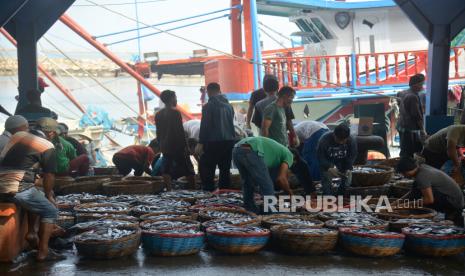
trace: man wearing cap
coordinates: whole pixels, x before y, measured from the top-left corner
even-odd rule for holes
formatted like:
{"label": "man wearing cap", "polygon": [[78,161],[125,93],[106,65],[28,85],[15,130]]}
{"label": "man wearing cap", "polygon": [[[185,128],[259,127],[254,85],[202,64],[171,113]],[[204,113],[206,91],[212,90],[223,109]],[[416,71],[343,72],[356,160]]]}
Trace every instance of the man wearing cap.
{"label": "man wearing cap", "polygon": [[5,121],[5,127],[4,125],[5,130],[1,136],[0,137],[0,154],[4,148],[11,138],[11,136],[18,132],[23,131],[27,131],[29,126],[27,120],[23,117],[19,115],[15,115],[10,117]]}
{"label": "man wearing cap", "polygon": [[442,171],[425,164],[417,165],[414,159],[409,157],[402,157],[397,166],[397,171],[407,177],[412,178],[415,180],[410,197],[413,198],[422,198],[425,206],[430,207],[440,212],[445,213],[446,219],[454,221],[455,224],[463,226],[463,220],[461,215],[462,211],[465,206],[465,202],[463,194],[457,183],[450,177]]}
{"label": "man wearing cap", "polygon": [[56,158],[57,168],[56,175],[70,175],[70,161],[76,158],[76,151],[73,146],[62,137],[58,136],[58,125],[57,121],[51,118],[41,118],[37,120],[35,128],[42,131],[45,135],[47,139],[53,144],[56,150]]}
{"label": "man wearing cap", "polygon": [[63,123],[58,123],[58,127],[60,138],[62,138],[66,141],[72,145],[76,152],[77,157],[69,161],[69,170],[70,174],[76,174],[79,176],[83,176],[87,175],[89,170],[90,164],[90,160],[86,148],[77,140],[72,137],[68,136],[68,131],[69,129],[67,125]]}
{"label": "man wearing cap", "polygon": [[[19,176],[14,180],[20,182],[17,192],[14,195],[14,201],[29,212],[30,222],[35,222],[35,215],[40,217],[41,220],[38,238],[35,230],[34,223],[31,224],[26,238],[32,246],[38,248],[37,260],[41,261],[60,258],[60,256],[49,249],[48,244],[51,235],[54,229],[58,214],[53,193],[53,188],[57,164],[56,153],[55,149],[52,143],[44,139],[24,131],[18,131],[13,135],[0,154],[0,162],[2,177],[0,177],[0,186],[6,178],[13,176]],[[43,186],[43,191],[33,184],[39,175]]]}
{"label": "man wearing cap", "polygon": [[424,117],[423,119],[424,109],[419,94],[423,89],[425,78],[423,74],[416,74],[410,78],[409,83],[410,88],[402,95],[400,102],[400,115],[397,128],[400,136],[400,157],[404,156],[413,157],[414,153],[422,152],[422,140],[426,135],[424,129]]}

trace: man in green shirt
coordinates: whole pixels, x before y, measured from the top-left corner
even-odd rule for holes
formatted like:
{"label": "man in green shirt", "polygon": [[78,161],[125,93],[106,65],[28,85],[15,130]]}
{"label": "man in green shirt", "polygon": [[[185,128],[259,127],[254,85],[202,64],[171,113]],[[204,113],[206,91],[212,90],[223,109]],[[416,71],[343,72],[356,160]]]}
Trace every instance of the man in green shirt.
{"label": "man in green shirt", "polygon": [[243,196],[245,208],[250,211],[255,212],[259,211],[254,201],[254,189],[257,185],[262,196],[270,196],[274,195],[274,183],[271,176],[277,172],[275,180],[276,185],[291,196],[292,192],[288,182],[287,175],[288,169],[292,166],[294,157],[289,149],[273,140],[265,137],[249,137],[241,140],[236,144],[233,150],[233,160],[239,171],[243,182]]}
{"label": "man in green shirt", "polygon": [[57,134],[58,129],[58,125],[57,121],[51,118],[40,118],[36,123],[36,129],[41,130],[45,135],[47,140],[49,140],[55,146],[57,162],[57,171],[56,175],[70,175],[70,162],[77,157],[76,155],[76,151],[72,144],[68,142],[62,137]]}
{"label": "man in green shirt", "polygon": [[283,86],[278,92],[278,99],[272,103],[267,106],[264,110],[263,115],[263,119],[261,131],[262,136],[270,138],[287,147],[289,144],[287,132],[287,122],[285,109],[291,105],[296,93],[294,89],[287,86]]}

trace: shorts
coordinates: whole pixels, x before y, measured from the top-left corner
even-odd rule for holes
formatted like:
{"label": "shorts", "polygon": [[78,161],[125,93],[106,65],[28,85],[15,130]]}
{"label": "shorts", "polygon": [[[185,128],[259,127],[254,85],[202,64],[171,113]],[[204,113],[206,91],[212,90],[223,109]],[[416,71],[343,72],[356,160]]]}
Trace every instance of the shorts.
{"label": "shorts", "polygon": [[56,207],[46,198],[44,193],[35,187],[31,188],[23,191],[16,194],[13,200],[19,205],[28,211],[41,217],[41,222],[44,223],[54,224],[58,218],[58,211]]}
{"label": "shorts", "polygon": [[194,167],[187,152],[182,153],[172,154],[163,154],[163,163],[161,171],[162,171],[162,174],[177,175],[184,176],[188,176],[195,175]]}

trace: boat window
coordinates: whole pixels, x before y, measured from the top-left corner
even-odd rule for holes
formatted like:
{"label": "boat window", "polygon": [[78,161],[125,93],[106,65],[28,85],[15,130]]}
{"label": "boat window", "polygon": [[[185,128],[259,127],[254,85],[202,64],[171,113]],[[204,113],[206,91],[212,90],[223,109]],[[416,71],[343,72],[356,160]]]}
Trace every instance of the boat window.
{"label": "boat window", "polygon": [[305,18],[299,18],[295,20],[295,22],[299,29],[303,32],[302,36],[304,43],[317,43],[324,40],[333,39],[337,38],[335,36],[328,28],[320,18],[316,17],[307,17]]}

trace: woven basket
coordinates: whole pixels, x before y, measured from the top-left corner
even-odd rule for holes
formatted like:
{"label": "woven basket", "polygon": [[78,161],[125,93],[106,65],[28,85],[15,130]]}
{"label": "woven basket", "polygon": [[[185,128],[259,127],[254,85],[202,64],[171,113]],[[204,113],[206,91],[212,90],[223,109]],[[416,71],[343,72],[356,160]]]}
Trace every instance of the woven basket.
{"label": "woven basket", "polygon": [[74,178],[68,176],[64,176],[62,177],[56,177],[53,189],[54,189],[55,193],[59,194],[62,187],[71,184],[75,182]]}
{"label": "woven basket", "polygon": [[[227,224],[230,226],[253,226],[258,227],[261,225],[261,221],[258,217],[257,219],[254,219],[242,222]],[[229,221],[226,219],[215,219],[217,220],[212,220],[206,221],[201,224],[201,230],[205,231],[207,228],[211,227],[216,223],[218,223],[224,221]]]}
{"label": "woven basket", "polygon": [[310,217],[306,217],[305,215],[300,216],[292,215],[280,214],[276,214],[278,215],[272,215],[264,216],[262,219],[262,227],[269,229],[270,229],[275,226],[284,226],[283,224],[275,223],[271,221],[271,220],[279,218],[290,218],[288,219],[296,218],[300,218],[307,221],[313,222],[316,224],[311,226],[310,225],[306,228],[320,228],[324,226],[324,222],[314,219]]}
{"label": "woven basket", "polygon": [[389,185],[381,185],[383,186],[378,186],[358,187],[348,187],[346,190],[346,195],[359,195],[363,197],[369,196],[373,196],[378,197],[384,195],[388,195],[390,187]]}
{"label": "woven basket", "polygon": [[101,182],[106,182],[113,181],[114,178],[118,178],[122,176],[104,175],[97,176],[93,175],[95,176],[85,176],[77,177],[75,180],[75,182],[86,182],[90,181]]}
{"label": "woven basket", "polygon": [[[163,220],[176,219],[180,219],[197,220],[198,216],[198,214],[190,212],[163,212],[159,213],[150,213],[139,216],[141,221],[152,220]],[[160,217],[164,215],[174,215],[174,217],[172,218],[162,218]]]}
{"label": "woven basket", "polygon": [[163,178],[159,176],[128,176],[121,179],[124,181],[148,181],[152,183],[152,193],[155,194],[162,193],[165,188],[165,186]]}
{"label": "woven basket", "polygon": [[115,167],[93,167],[94,173],[94,174],[99,176],[100,175],[117,175],[119,173],[117,168]]}
{"label": "woven basket", "polygon": [[397,158],[392,158],[383,160],[378,163],[378,165],[386,166],[388,167],[395,168],[399,162],[400,161],[400,157],[395,157]]}
{"label": "woven basket", "polygon": [[382,257],[395,255],[400,252],[404,243],[405,235],[397,233],[388,232],[375,234],[371,233],[361,233],[355,232],[353,228],[340,228],[339,230],[341,243],[345,249],[358,255],[373,257]]}
{"label": "woven basket", "polygon": [[59,192],[64,195],[67,194],[80,193],[101,194],[102,190],[102,184],[105,182],[111,180],[107,178],[103,179],[95,180],[88,181],[76,182],[62,186]]}
{"label": "woven basket", "polygon": [[338,224],[338,220],[329,220],[325,222],[325,226],[328,228],[336,229],[345,228],[361,228],[372,229],[383,230],[387,230],[389,225],[388,222],[384,222],[380,220],[378,220],[379,222],[378,224],[367,226],[362,225],[358,226],[353,226],[349,227],[346,225]]}
{"label": "woven basket", "polygon": [[316,254],[321,254],[326,253],[334,249],[337,243],[338,239],[338,230],[331,230],[327,233],[287,233],[283,231],[293,226],[285,225],[278,225],[271,228],[273,243],[277,248],[287,253],[294,254],[303,254],[307,255]]}
{"label": "woven basket", "polygon": [[62,216],[60,215],[57,220],[55,224],[64,229],[67,229],[73,226],[76,222],[76,218],[73,216]]}
{"label": "woven basket", "polygon": [[402,233],[402,228],[404,228],[414,224],[432,224],[447,225],[452,226],[454,225],[453,221],[447,220],[435,221],[429,220],[431,219],[427,219],[423,222],[419,221],[412,222],[392,221],[389,222],[389,227],[390,231]]}
{"label": "woven basket", "polygon": [[216,231],[214,227],[211,227],[206,230],[207,236],[207,241],[208,245],[215,249],[226,253],[233,254],[248,254],[255,253],[262,249],[267,243],[269,239],[270,235],[270,231],[266,230],[262,232],[241,233],[237,233],[231,232],[225,233]]}
{"label": "woven basket", "polygon": [[[171,219],[150,220],[141,221],[140,226],[143,230],[144,229],[144,225],[159,221],[175,221],[189,223],[193,225],[189,226],[185,226],[175,228],[177,229],[190,229],[199,230],[201,225],[200,222],[194,220],[188,219],[171,218]],[[172,229],[172,227],[168,227],[166,228],[159,228],[154,230],[168,230]]]}
{"label": "woven basket", "polygon": [[108,195],[131,194],[149,194],[153,193],[153,186],[151,182],[147,181],[126,181],[117,181],[105,183],[103,185],[103,189],[104,193]]}
{"label": "woven basket", "polygon": [[76,223],[80,223],[84,222],[93,221],[101,219],[106,219],[123,220],[132,222],[137,223],[139,222],[139,219],[135,217],[127,215],[112,214],[108,214],[88,213],[76,213]]}
{"label": "woven basket", "polygon": [[390,180],[393,175],[394,171],[392,168],[384,166],[376,165],[371,166],[360,166],[363,167],[380,169],[385,170],[380,172],[370,173],[366,173],[352,172],[352,186],[355,187],[381,186],[385,184]]}
{"label": "woven basket", "polygon": [[426,256],[440,257],[456,255],[465,252],[465,234],[459,235],[451,235],[439,236],[428,234],[415,234],[407,232],[403,228],[402,233],[406,235],[405,244],[405,249],[410,252]]}
{"label": "woven basket", "polygon": [[[127,215],[129,212],[129,208],[126,206],[128,205],[124,205],[117,203],[84,203],[86,204],[81,204],[76,206],[73,210],[77,213],[100,214],[98,213],[105,214],[116,214]],[[110,207],[113,206],[121,207],[122,206],[127,207],[123,210],[118,210],[98,211],[92,211],[86,210],[86,209],[94,207]]]}
{"label": "woven basket", "polygon": [[425,208],[421,207],[423,208],[401,208],[393,209],[392,212],[388,212],[385,210],[381,210],[381,212],[377,213],[377,216],[381,219],[389,221],[405,218],[426,219],[433,219],[437,214],[438,213],[434,210],[429,208]]}
{"label": "woven basket", "polygon": [[151,255],[162,256],[180,256],[196,254],[203,248],[204,244],[204,238],[205,234],[203,232],[191,233],[159,233],[149,232],[143,231],[141,239],[142,241],[142,246],[147,253]]}
{"label": "woven basket", "polygon": [[395,183],[391,185],[389,193],[390,198],[391,197],[400,198],[402,197],[409,192],[410,192],[413,182],[412,180],[399,180],[401,181],[396,181]]}
{"label": "woven basket", "polygon": [[220,218],[212,217],[209,216],[205,213],[209,210],[226,212],[233,213],[238,213],[248,215],[253,218],[257,218],[257,215],[244,209],[240,208],[239,208],[219,207],[215,208],[205,208],[199,211],[199,220],[202,222],[214,219],[218,219]]}
{"label": "woven basket", "polygon": [[141,230],[137,228],[137,231],[133,234],[119,239],[108,241],[79,241],[75,240],[75,245],[79,255],[90,258],[97,259],[110,259],[122,257],[132,255],[138,250],[140,242],[141,234]]}

